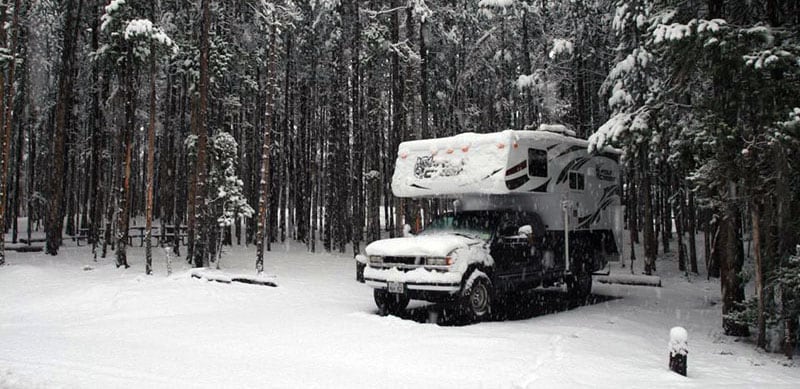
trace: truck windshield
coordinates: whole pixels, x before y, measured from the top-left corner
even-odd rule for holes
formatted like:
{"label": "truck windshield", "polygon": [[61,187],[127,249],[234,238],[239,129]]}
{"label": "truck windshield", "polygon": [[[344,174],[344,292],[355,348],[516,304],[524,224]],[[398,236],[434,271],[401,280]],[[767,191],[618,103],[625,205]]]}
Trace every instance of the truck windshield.
{"label": "truck windshield", "polygon": [[489,240],[495,225],[496,218],[487,212],[480,211],[478,212],[467,212],[449,213],[441,216],[430,223],[419,235],[446,233],[460,234],[465,235],[483,240]]}

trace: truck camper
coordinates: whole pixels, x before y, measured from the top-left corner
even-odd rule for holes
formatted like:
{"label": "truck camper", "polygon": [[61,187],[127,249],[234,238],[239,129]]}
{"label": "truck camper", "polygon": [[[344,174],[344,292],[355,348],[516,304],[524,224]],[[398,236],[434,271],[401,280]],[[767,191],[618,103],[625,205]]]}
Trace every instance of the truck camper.
{"label": "truck camper", "polygon": [[621,182],[618,150],[610,148],[589,154],[587,141],[575,137],[573,132],[560,125],[543,125],[533,131],[505,131],[487,134],[466,133],[450,137],[402,142],[399,147],[391,188],[395,196],[409,198],[442,198],[451,200],[452,209],[434,220],[416,236],[379,240],[368,245],[359,260],[357,279],[373,288],[375,302],[382,313],[400,313],[411,299],[434,301],[457,301],[471,319],[480,320],[490,315],[492,303],[506,293],[543,286],[566,285],[569,294],[576,298],[586,298],[591,292],[592,275],[605,269],[609,261],[618,261],[622,253],[622,209],[620,203]]}

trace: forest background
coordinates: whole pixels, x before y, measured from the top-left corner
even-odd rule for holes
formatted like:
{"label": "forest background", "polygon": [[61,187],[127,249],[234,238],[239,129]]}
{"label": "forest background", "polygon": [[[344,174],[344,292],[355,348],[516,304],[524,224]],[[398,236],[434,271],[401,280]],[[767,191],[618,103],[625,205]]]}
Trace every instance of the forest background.
{"label": "forest background", "polygon": [[[0,99],[0,215],[10,242],[44,228],[47,252],[56,256],[64,236],[86,233],[95,256],[115,255],[118,266],[125,266],[131,220],[144,219],[148,236],[154,223],[188,226],[186,259],[201,267],[217,262],[224,244],[255,244],[257,272],[271,243],[289,239],[304,242],[310,250],[360,251],[365,242],[401,234],[405,223],[417,228],[448,206],[439,200],[405,201],[392,196],[390,184],[398,142],[470,132],[533,129],[544,123],[563,123],[590,140],[591,149],[613,146],[624,149],[626,224],[633,241],[644,245],[646,273],[656,272],[658,251],[676,250],[687,275],[698,272],[697,260],[707,261],[708,276],[720,278],[724,329],[728,335],[745,335],[754,330],[758,347],[777,344],[790,357],[796,346],[800,301],[800,141],[800,0],[757,0],[487,0],[287,1],[1,0],[0,5]],[[705,239],[705,253],[696,253],[695,236]],[[147,239],[147,273],[151,272],[151,239]],[[19,231],[15,219],[27,217],[27,231]],[[744,287],[752,280],[753,294],[746,300]],[[6,256],[0,238],[0,265]]]}

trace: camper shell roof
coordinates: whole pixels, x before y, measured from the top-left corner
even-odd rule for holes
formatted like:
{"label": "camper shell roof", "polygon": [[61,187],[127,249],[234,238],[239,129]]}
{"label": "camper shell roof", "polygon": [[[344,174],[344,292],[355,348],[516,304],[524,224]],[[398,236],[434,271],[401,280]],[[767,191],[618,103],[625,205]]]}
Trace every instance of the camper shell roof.
{"label": "camper shell roof", "polygon": [[[393,193],[399,197],[422,197],[479,194],[506,194],[514,192],[507,187],[505,180],[506,173],[512,158],[523,158],[517,154],[524,151],[529,147],[552,145],[562,145],[588,149],[588,141],[571,136],[573,132],[560,125],[542,125],[539,130],[509,130],[487,134],[465,133],[448,137],[402,142],[399,147],[392,183]],[[605,148],[603,153],[621,154],[620,150]]]}

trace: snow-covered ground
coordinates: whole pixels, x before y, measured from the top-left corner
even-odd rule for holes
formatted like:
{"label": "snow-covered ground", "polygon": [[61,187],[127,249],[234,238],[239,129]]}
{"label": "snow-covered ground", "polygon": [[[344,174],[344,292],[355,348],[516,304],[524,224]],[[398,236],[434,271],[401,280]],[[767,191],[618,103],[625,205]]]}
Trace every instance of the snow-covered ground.
{"label": "snow-covered ground", "polygon": [[[406,388],[699,387],[797,387],[800,383],[800,368],[778,355],[759,352],[749,343],[721,335],[718,282],[707,282],[703,276],[688,280],[677,272],[677,264],[668,257],[658,262],[663,288],[595,284],[592,305],[575,307],[557,289],[527,294],[498,313],[507,320],[460,326],[425,323],[438,318],[441,324],[459,323],[450,319],[446,307],[413,303],[404,318],[377,316],[370,288],[354,281],[355,265],[351,255],[309,254],[303,246],[275,245],[266,258],[267,271],[277,276],[278,287],[210,282],[192,278],[187,264],[179,258],[173,262],[175,272],[167,278],[163,250],[156,249],[155,276],[144,276],[143,249],[132,248],[129,269],[116,269],[111,258],[93,261],[88,247],[67,247],[57,258],[38,253],[9,253],[7,266],[0,268],[0,388],[60,387],[69,388],[147,387]],[[689,335],[688,378],[667,370],[670,327],[685,326]],[[254,268],[254,248],[234,248],[223,257],[222,267],[238,274]]]}

